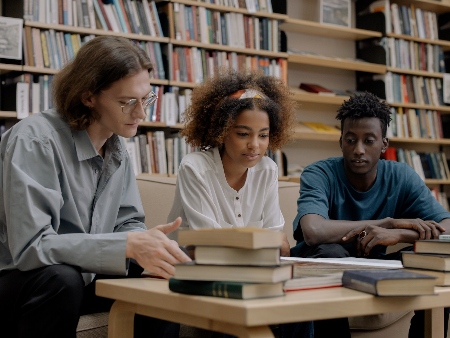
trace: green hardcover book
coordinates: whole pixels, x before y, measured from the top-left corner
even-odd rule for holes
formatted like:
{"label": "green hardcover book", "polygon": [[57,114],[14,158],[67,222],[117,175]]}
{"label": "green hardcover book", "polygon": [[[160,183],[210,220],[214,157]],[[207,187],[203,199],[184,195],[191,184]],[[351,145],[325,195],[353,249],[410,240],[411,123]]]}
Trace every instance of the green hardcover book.
{"label": "green hardcover book", "polygon": [[283,283],[255,283],[233,282],[211,281],[191,281],[172,278],[169,281],[169,289],[174,292],[193,295],[199,295],[219,297],[227,298],[244,299],[263,298],[279,296],[283,296]]}

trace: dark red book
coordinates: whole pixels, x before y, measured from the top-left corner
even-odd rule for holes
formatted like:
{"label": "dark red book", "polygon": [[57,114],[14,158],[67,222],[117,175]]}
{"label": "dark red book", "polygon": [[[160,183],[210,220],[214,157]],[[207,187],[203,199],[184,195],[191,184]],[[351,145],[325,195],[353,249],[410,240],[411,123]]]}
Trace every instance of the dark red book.
{"label": "dark red book", "polygon": [[308,92],[320,94],[318,95],[336,95],[333,91],[322,86],[317,84],[305,83],[301,83],[299,87],[299,88]]}

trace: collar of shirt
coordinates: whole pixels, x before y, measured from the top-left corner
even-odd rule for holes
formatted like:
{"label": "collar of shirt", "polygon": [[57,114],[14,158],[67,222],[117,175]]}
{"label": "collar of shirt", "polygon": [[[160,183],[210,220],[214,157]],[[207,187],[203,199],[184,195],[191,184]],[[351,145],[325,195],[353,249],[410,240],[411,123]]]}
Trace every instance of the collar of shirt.
{"label": "collar of shirt", "polygon": [[[73,131],[72,133],[75,145],[77,156],[79,161],[90,159],[99,155],[92,143],[86,130],[82,130],[80,131]],[[123,150],[123,146],[120,141],[119,137],[114,133],[106,142],[106,148],[110,150],[112,157],[116,158],[117,160],[122,161],[124,156]]]}

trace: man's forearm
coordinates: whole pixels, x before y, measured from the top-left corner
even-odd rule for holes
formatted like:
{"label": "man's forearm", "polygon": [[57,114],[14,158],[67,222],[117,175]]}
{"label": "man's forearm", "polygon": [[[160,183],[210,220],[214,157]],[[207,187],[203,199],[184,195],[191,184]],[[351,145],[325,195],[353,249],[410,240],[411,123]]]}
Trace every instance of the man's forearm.
{"label": "man's forearm", "polygon": [[385,226],[389,219],[356,221],[340,220],[328,220],[321,217],[307,217],[310,215],[305,215],[301,220],[302,229],[305,241],[308,245],[316,245],[328,243],[343,243],[343,237],[353,229],[363,228],[370,225],[379,226]]}

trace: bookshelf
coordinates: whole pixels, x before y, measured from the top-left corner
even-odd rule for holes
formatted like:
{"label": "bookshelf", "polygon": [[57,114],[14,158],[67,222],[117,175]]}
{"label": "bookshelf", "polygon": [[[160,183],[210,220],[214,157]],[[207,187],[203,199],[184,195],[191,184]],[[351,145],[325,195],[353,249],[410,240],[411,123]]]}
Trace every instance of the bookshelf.
{"label": "bookshelf", "polygon": [[[210,75],[213,70],[208,66],[212,59],[215,66],[220,66],[215,55],[220,54],[221,60],[236,68],[242,67],[262,68],[268,74],[286,78],[287,53],[279,50],[279,35],[278,24],[286,19],[287,15],[262,10],[250,11],[245,8],[237,8],[189,0],[154,1],[148,0],[119,0],[119,6],[110,2],[102,3],[98,0],[87,1],[88,7],[81,9],[77,16],[65,15],[64,7],[58,7],[59,17],[52,12],[36,11],[35,5],[42,6],[43,2],[36,0],[14,2],[2,2],[2,15],[24,19],[24,59],[22,65],[0,64],[0,74],[12,72],[11,78],[21,76],[18,81],[28,82],[32,86],[39,78],[46,77],[47,80],[59,71],[57,60],[62,64],[72,57],[63,54],[72,49],[76,54],[76,41],[80,45],[88,38],[101,35],[121,36],[134,40],[141,45],[158,44],[161,50],[159,58],[155,47],[155,56],[148,52],[155,65],[163,67],[163,76],[156,76],[149,80],[162,101],[166,102],[160,106],[173,107],[182,107],[179,99]],[[179,39],[176,29],[189,30],[194,28],[186,23],[181,27],[177,21],[177,12],[186,9],[186,17],[190,12],[198,14],[198,30],[204,32],[210,29],[201,19],[205,18],[213,20],[222,18],[235,20],[222,22],[222,37],[228,37],[227,41],[210,40],[217,37],[216,33],[210,35],[205,42],[203,35],[196,36],[190,35],[190,39]],[[175,136],[182,127],[178,117],[180,112],[174,113],[178,119],[167,121],[151,110],[149,120],[140,123],[139,133],[144,134],[162,132],[169,138]],[[176,52],[181,60],[187,52],[198,52],[200,62],[194,70],[201,72],[190,78],[176,76],[176,71],[180,73],[189,68],[186,62],[175,63],[173,56]],[[245,25],[246,39],[241,41],[230,39],[241,35],[236,29],[248,22],[259,26],[260,30],[254,28],[252,36]],[[14,122],[18,115],[15,111],[0,113],[0,119],[9,119]],[[43,62],[38,63],[35,51],[42,55]],[[116,20],[109,16],[106,9],[114,11]],[[66,40],[66,35],[70,35],[71,43]],[[43,39],[42,34],[46,34],[45,43]],[[154,13],[162,22],[156,20]],[[58,2],[58,6],[62,6],[62,2]],[[89,8],[89,2],[94,6]],[[33,50],[33,54],[26,51]]]}
{"label": "bookshelf", "polygon": [[[357,42],[369,39],[381,39],[385,37],[438,46],[444,51],[450,50],[450,41],[397,34],[359,28],[355,28],[356,17],[355,4],[353,6],[352,28],[340,27],[318,23],[317,2],[306,0],[299,2],[287,0],[289,17],[280,27],[286,33],[289,54],[288,63],[288,81],[294,98],[298,103],[298,120],[303,122],[320,122],[330,125],[339,125],[335,118],[337,108],[349,97],[341,95],[329,96],[311,93],[298,89],[300,82],[315,83],[333,90],[353,89],[357,90],[357,78],[361,75],[378,75],[383,76],[389,73],[437,79],[443,79],[443,73],[431,71],[406,69],[373,62],[354,62],[358,55]],[[295,134],[295,142],[284,150],[291,164],[305,166],[317,160],[332,156],[340,156],[339,135],[306,130],[302,127],[297,127]],[[445,152],[448,158],[450,146],[450,139],[441,138],[437,139],[404,137],[390,137],[390,146],[395,148],[414,149],[421,152]],[[394,102],[389,105],[398,109],[418,109],[439,111],[442,115],[450,113],[450,106],[416,103]],[[433,1],[393,1],[391,2],[411,4],[423,9],[440,13],[450,12],[450,3],[446,4]],[[450,179],[425,179],[426,184],[431,188],[436,188],[449,194],[450,190]]]}
{"label": "bookshelf", "polygon": [[[332,89],[357,89],[356,78],[361,74],[382,75],[388,73],[442,79],[442,73],[419,70],[410,70],[369,62],[356,61],[358,42],[369,39],[380,39],[384,37],[440,46],[445,51],[450,50],[450,41],[391,33],[385,34],[379,31],[355,28],[355,3],[352,9],[353,15],[350,28],[318,23],[318,0],[286,0],[288,15],[258,11],[250,13],[247,9],[230,7],[192,0],[172,0],[170,1],[157,1],[156,6],[161,18],[165,18],[166,23],[162,22],[164,36],[133,33],[34,21],[27,18],[23,25],[31,29],[48,30],[85,36],[109,35],[122,36],[141,42],[159,43],[165,63],[165,78],[151,79],[151,84],[162,88],[165,92],[174,88],[179,91],[192,90],[199,81],[173,77],[174,64],[172,57],[174,51],[181,49],[195,51],[202,51],[204,55],[221,52],[230,60],[232,56],[237,60],[245,60],[255,67],[261,67],[259,60],[268,60],[272,63],[266,70],[274,75],[284,76],[290,86],[293,97],[298,103],[298,121],[322,122],[332,125],[336,124],[334,117],[340,104],[349,97],[345,95],[327,96],[309,93],[298,89],[300,82],[318,83]],[[213,16],[231,14],[241,17],[268,21],[282,30],[287,38],[288,52],[278,50],[280,36],[272,36],[272,45],[266,49],[253,45],[252,48],[213,42],[204,42],[199,39],[180,39],[177,35],[177,12],[182,8],[195,8],[205,12],[211,12]],[[341,154],[338,144],[339,136],[306,131],[296,131],[295,141],[284,149],[290,163],[303,166],[320,159]],[[427,139],[397,138],[393,137],[389,139],[393,146],[400,145],[411,148],[449,151],[450,139]],[[0,64],[0,73],[21,72],[37,75],[52,75],[57,73],[58,69],[25,65]],[[422,0],[411,1],[393,0],[396,4],[412,4],[416,7],[437,13],[450,13],[450,3]],[[162,130],[175,135],[183,125],[156,121],[144,121],[139,125],[142,132]],[[396,102],[390,104],[394,108],[436,110],[444,114],[450,114],[450,106],[442,106]],[[4,7],[15,8],[14,13],[23,12],[20,7],[23,2],[19,1],[14,4],[3,2]],[[15,119],[18,115],[12,111],[0,112],[0,119]],[[426,184],[443,185],[450,185],[450,182],[437,180]]]}

